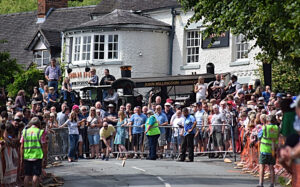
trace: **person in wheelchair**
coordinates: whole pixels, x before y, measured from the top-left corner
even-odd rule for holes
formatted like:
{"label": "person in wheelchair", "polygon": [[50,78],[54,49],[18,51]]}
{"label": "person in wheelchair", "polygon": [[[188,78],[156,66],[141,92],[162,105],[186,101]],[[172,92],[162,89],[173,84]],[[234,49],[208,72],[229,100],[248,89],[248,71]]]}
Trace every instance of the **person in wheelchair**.
{"label": "person in wheelchair", "polygon": [[70,98],[72,103],[76,102],[75,101],[75,97],[73,92],[72,91],[72,86],[70,82],[70,79],[67,77],[66,77],[63,82],[62,87],[61,94],[62,92],[63,98],[64,101],[68,101],[69,96]]}

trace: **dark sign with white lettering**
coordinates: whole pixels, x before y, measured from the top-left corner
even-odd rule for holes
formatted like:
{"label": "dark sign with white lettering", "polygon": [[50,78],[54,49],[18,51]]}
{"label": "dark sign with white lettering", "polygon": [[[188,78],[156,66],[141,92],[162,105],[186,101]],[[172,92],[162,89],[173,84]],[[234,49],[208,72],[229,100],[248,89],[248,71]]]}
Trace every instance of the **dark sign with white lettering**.
{"label": "dark sign with white lettering", "polygon": [[[224,47],[228,47],[229,45],[229,31],[222,33],[221,36],[217,37],[216,36],[215,34],[212,34],[204,40],[203,39],[203,34],[202,37],[202,46],[201,44],[202,49],[217,48]],[[212,39],[213,38],[216,37],[213,43],[211,43]]]}

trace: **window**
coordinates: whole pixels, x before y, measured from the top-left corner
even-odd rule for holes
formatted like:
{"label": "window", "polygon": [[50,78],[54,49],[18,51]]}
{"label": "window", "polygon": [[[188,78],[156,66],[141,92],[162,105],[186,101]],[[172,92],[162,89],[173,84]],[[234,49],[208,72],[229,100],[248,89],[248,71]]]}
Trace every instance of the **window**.
{"label": "window", "polygon": [[80,51],[81,43],[81,37],[75,37],[74,53],[74,61],[79,61],[80,59],[80,53],[81,49]]}
{"label": "window", "polygon": [[47,66],[49,64],[50,58],[50,54],[48,50],[37,50],[39,51],[34,51],[34,61],[37,65],[39,67]]}
{"label": "window", "polygon": [[95,35],[94,38],[94,59],[102,60],[106,57],[104,57],[105,45],[105,35]]}
{"label": "window", "polygon": [[118,59],[118,35],[108,35],[108,59]]}
{"label": "window", "polygon": [[187,63],[192,63],[199,62],[199,57],[200,39],[200,31],[188,31],[187,34]]}
{"label": "window", "polygon": [[91,46],[91,36],[84,36],[83,38],[82,53],[82,60],[90,60]]}
{"label": "window", "polygon": [[245,39],[244,35],[241,34],[236,37],[236,56],[237,60],[242,59],[247,59],[248,57],[248,46],[249,46],[247,41],[245,41]]}

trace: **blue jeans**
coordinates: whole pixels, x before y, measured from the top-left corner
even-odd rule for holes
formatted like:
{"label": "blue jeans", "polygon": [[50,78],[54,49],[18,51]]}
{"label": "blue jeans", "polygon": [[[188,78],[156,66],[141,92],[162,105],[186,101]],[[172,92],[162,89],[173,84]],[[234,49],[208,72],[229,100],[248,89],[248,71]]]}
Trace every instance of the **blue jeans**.
{"label": "blue jeans", "polygon": [[99,144],[100,136],[99,134],[93,135],[88,134],[89,145],[91,146],[92,145],[98,145]]}
{"label": "blue jeans", "polygon": [[63,95],[64,102],[65,101],[67,101],[68,97],[68,95],[71,99],[72,103],[76,102],[75,101],[75,97],[73,93],[72,92],[64,91],[66,90],[61,90],[61,92]]}
{"label": "blue jeans", "polygon": [[149,158],[152,159],[156,159],[156,150],[158,143],[158,139],[160,135],[158,134],[159,135],[148,136],[147,134],[149,146]]}
{"label": "blue jeans", "polygon": [[69,148],[68,157],[74,159],[76,159],[76,153],[78,145],[79,135],[77,134],[69,134],[69,146],[70,146]]}
{"label": "blue jeans", "polygon": [[48,83],[48,87],[54,87],[55,92],[57,92],[58,86],[58,81],[49,81]]}

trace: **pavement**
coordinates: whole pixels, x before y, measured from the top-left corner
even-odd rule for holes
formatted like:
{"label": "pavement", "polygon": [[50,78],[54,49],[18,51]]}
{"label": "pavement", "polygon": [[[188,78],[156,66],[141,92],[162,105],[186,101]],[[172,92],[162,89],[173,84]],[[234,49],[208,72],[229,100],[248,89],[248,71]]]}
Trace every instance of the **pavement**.
{"label": "pavement", "polygon": [[125,167],[122,167],[122,160],[110,159],[109,161],[95,160],[81,160],[71,163],[63,162],[61,167],[53,167],[45,170],[58,176],[63,177],[65,181],[64,186],[69,187],[82,187],[84,186],[95,187],[131,186],[136,187],[203,187],[209,186],[216,187],[222,186],[227,187],[252,187],[258,185],[258,179],[247,174],[242,174],[240,170],[234,168],[234,163],[224,163],[222,159],[209,159],[206,157],[198,157],[195,162],[177,162],[173,160],[160,160],[152,161],[136,159],[130,159],[126,160]]}

